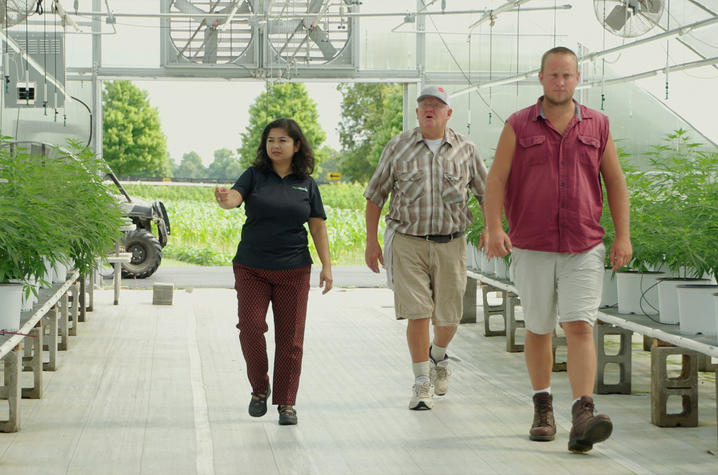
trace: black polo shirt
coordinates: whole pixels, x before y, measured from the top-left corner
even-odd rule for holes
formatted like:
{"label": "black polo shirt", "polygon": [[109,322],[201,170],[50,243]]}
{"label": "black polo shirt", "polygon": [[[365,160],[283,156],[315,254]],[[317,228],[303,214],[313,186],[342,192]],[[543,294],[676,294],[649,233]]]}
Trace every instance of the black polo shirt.
{"label": "black polo shirt", "polygon": [[241,239],[233,262],[250,267],[269,270],[280,270],[300,268],[312,264],[308,246],[307,230],[304,225],[310,217],[326,218],[317,183],[310,177],[302,180],[292,173],[282,178],[273,171],[265,173],[251,167],[243,173],[232,187],[242,195],[247,218],[242,230]]}

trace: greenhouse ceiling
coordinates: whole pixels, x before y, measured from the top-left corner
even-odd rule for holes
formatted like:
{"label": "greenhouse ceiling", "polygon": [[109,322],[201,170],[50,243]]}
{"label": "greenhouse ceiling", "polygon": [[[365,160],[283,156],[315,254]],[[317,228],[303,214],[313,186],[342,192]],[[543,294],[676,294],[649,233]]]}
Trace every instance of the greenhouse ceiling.
{"label": "greenhouse ceiling", "polygon": [[[0,0],[3,6],[4,70],[12,69],[22,84],[20,70],[39,70],[44,82],[56,80],[61,95],[69,85],[115,79],[155,79],[264,81],[393,81],[406,83],[410,94],[418,83],[440,83],[448,86],[458,106],[472,99],[501,118],[524,99],[521,90],[534,95],[539,58],[544,51],[558,44],[575,49],[581,61],[582,82],[579,88],[599,106],[624,101],[627,88],[638,89],[644,95],[696,129],[707,141],[718,142],[718,129],[707,115],[718,106],[718,0],[516,0],[512,1],[432,0],[218,0],[72,0],[50,1]],[[31,50],[33,34],[62,45],[62,70],[48,66],[47,52]],[[643,103],[634,91],[629,102]],[[468,110],[466,122],[470,123],[476,111]],[[28,67],[12,66],[25,60]]]}

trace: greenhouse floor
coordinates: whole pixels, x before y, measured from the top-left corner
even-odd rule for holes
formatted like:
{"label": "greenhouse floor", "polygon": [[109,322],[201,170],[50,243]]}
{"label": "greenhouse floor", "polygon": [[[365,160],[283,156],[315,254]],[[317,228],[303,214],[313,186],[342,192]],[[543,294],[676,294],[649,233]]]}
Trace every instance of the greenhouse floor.
{"label": "greenhouse floor", "polygon": [[436,400],[433,411],[408,411],[412,378],[405,340],[405,324],[393,319],[393,294],[385,288],[335,289],[323,297],[317,288],[311,289],[302,380],[297,405],[299,426],[279,426],[275,409],[260,419],[248,416],[249,389],[235,327],[236,295],[229,289],[175,290],[173,306],[153,306],[151,290],[123,290],[119,306],[112,306],[112,290],[97,290],[94,310],[70,342],[69,351],[60,354],[58,371],[44,374],[44,398],[21,401],[21,431],[0,435],[0,473],[19,474],[311,474],[612,473],[715,473],[718,466],[716,428],[716,392],[713,374],[700,374],[699,423],[697,428],[659,428],[650,424],[649,359],[637,336],[634,347],[632,395],[597,395],[597,408],[614,419],[614,435],[584,456],[567,452],[570,398],[566,373],[555,373],[553,383],[558,433],[555,442],[530,442],[527,435],[533,414],[522,354],[506,353],[504,337],[483,337],[483,323],[462,325],[451,347],[453,373],[449,394]]}

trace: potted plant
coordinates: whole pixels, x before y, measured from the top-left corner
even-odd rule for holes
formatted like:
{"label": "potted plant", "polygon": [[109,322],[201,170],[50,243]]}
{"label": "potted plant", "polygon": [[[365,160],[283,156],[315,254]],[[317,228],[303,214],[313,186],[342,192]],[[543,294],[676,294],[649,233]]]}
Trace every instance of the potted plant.
{"label": "potted plant", "polygon": [[[664,300],[669,301],[675,285],[669,285],[670,280],[665,278],[704,278],[717,275],[718,267],[718,248],[714,237],[718,235],[718,182],[715,172],[718,168],[718,152],[701,150],[701,145],[691,142],[685,130],[679,129],[667,135],[664,144],[654,146],[645,155],[650,165],[649,170],[639,171],[630,167],[625,167],[631,207],[631,229],[634,254],[631,264],[632,277],[626,277],[643,283],[641,289],[643,308],[632,306],[631,310],[659,312],[660,304],[660,294],[665,294]],[[619,294],[635,284],[621,282],[622,272],[619,276],[618,288]],[[672,322],[676,319],[666,311],[665,322]],[[653,271],[653,274],[634,274],[642,271]]]}
{"label": "potted plant", "polygon": [[[26,295],[34,290],[29,281],[45,281],[48,264],[51,268],[62,259],[71,259],[77,269],[87,273],[95,264],[96,259],[110,250],[113,242],[120,234],[121,214],[115,199],[103,185],[101,178],[106,165],[87,152],[74,154],[56,148],[45,156],[33,156],[21,147],[11,147],[6,136],[0,142],[0,217],[3,231],[0,235],[0,282],[24,282]],[[71,144],[76,150],[80,151],[78,144]]]}

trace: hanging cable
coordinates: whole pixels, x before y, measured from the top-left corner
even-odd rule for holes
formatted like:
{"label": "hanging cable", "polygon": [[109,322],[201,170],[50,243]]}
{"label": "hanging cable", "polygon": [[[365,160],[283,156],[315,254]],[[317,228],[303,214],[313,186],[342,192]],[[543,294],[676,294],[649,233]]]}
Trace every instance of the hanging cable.
{"label": "hanging cable", "polygon": [[[66,98],[65,96],[65,101],[63,101],[63,126],[64,128],[67,124],[67,103]],[[62,44],[65,45],[66,43],[66,25],[65,25],[62,30]],[[55,73],[57,76],[57,66],[55,69]]]}
{"label": "hanging cable", "polygon": [[42,0],[38,0],[37,11],[43,18],[43,38],[42,42],[43,58],[44,82],[43,89],[43,103],[44,115],[47,116],[47,107],[48,103],[47,88],[47,54],[48,44],[47,40],[46,17],[44,14],[44,10],[42,7]]}
{"label": "hanging cable", "polygon": [[[56,5],[53,4],[53,8],[55,16],[54,26],[53,45],[53,58],[54,62],[53,77],[57,77],[57,56],[58,52],[57,45],[57,33],[58,13]],[[53,105],[54,111],[54,120],[56,123],[58,113],[57,108],[58,102],[57,85],[55,82],[54,87],[54,101]]]}
{"label": "hanging cable", "polygon": [[[29,44],[29,21],[27,15],[25,18],[25,49],[26,53],[25,62],[25,95],[26,105],[29,105],[30,97],[30,88],[29,73],[30,69],[29,60],[29,53],[30,49]],[[27,0],[25,0],[25,13],[29,12],[28,4]]]}
{"label": "hanging cable", "polygon": [[[471,130],[471,94],[467,99],[467,135],[470,136]],[[468,36],[468,63],[469,79],[471,76],[472,69],[471,66],[471,45],[472,41],[471,36],[471,31]]]}
{"label": "hanging cable", "polygon": [[[604,111],[605,99],[605,66],[606,62],[605,57],[602,58],[601,93],[601,111]],[[606,51],[606,30],[605,26],[606,14],[606,1],[603,4],[603,17],[604,27],[602,30],[602,50]]]}
{"label": "hanging cable", "polygon": [[[517,7],[516,22],[516,73],[517,77],[520,74],[519,69],[519,64],[520,42],[520,10],[521,8],[520,5]],[[519,87],[519,81],[516,81],[516,107],[518,107]]]}
{"label": "hanging cable", "polygon": [[[493,78],[492,76],[493,70],[493,35],[495,23],[495,19],[492,13],[490,20],[489,27],[490,25],[490,32],[489,39],[490,37],[489,52],[489,82],[491,82]],[[492,94],[493,88],[489,88],[489,101],[488,124],[490,125],[492,121]]]}
{"label": "hanging cable", "polygon": [[[4,136],[3,129],[3,121],[5,101],[8,90],[9,80],[9,55],[7,50],[8,46],[6,39],[3,43],[3,64],[4,86],[4,92],[1,99],[0,106],[0,136]],[[8,32],[8,11],[7,2],[5,2],[4,17],[4,24],[3,26],[5,38],[7,38]]]}
{"label": "hanging cable", "polygon": [[[446,42],[443,36],[437,27],[431,15],[427,15],[427,17],[431,22],[443,45],[450,57],[461,73],[469,86],[473,86],[471,79],[465,72],[461,65],[458,61]],[[501,117],[490,105],[484,97],[476,88],[474,90],[478,96],[487,107],[494,112],[495,115],[503,121]]]}
{"label": "hanging cable", "polygon": [[[669,49],[670,39],[666,39],[666,57],[665,80],[665,100],[669,99]],[[667,5],[667,20],[666,31],[670,30],[670,8],[671,2],[668,0]]]}
{"label": "hanging cable", "polygon": [[[553,0],[553,46],[555,49],[556,45],[556,14],[557,10],[556,5],[556,0]],[[604,2],[603,6],[604,10],[606,8],[606,4]]]}
{"label": "hanging cable", "polygon": [[88,140],[86,145],[80,153],[81,153],[88,149],[91,143],[93,135],[93,115],[91,110],[87,104],[78,98],[73,96],[69,96],[74,100],[78,102],[84,106],[87,110],[89,115],[90,120],[89,135]]}

